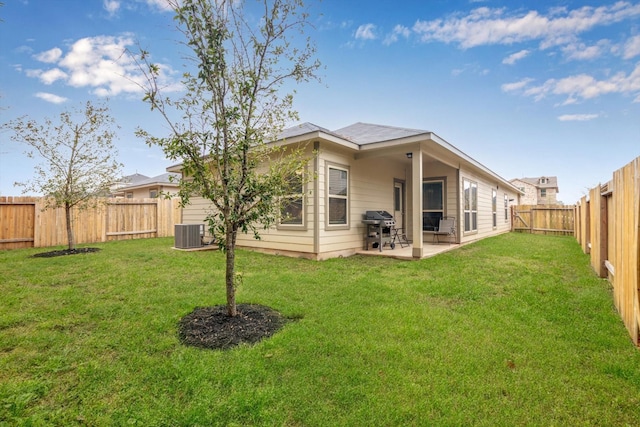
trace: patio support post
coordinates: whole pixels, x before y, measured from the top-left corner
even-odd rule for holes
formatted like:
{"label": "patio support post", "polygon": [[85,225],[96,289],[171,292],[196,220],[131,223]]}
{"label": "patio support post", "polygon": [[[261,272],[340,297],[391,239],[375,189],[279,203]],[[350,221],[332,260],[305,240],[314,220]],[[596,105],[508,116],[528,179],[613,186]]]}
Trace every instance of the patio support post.
{"label": "patio support post", "polygon": [[413,152],[412,159],[412,234],[413,250],[411,255],[415,258],[422,258],[423,254],[423,229],[422,208],[423,204],[422,195],[422,185],[423,169],[422,151],[418,146],[418,149]]}

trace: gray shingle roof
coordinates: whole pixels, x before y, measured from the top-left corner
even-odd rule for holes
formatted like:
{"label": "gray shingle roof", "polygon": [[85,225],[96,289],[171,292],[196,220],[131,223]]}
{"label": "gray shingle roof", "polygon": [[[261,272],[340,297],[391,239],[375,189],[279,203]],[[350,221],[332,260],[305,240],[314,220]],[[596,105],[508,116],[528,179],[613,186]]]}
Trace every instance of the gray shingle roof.
{"label": "gray shingle roof", "polygon": [[318,131],[333,135],[334,133],[327,129],[308,122],[306,122],[301,124],[290,127],[291,128],[284,129],[280,135],[280,139],[284,139],[291,138],[309,133]]}
{"label": "gray shingle roof", "polygon": [[[137,180],[135,183],[126,185],[119,188],[119,191],[122,191],[130,189],[156,185],[171,185],[178,186],[181,174],[168,172],[160,175],[144,179]],[[172,183],[170,180],[171,175],[174,177],[174,181]]]}
{"label": "gray shingle roof", "polygon": [[334,133],[339,135],[351,141],[360,145],[394,140],[422,134],[429,133],[429,131],[414,129],[395,127],[390,126],[364,123],[359,122],[352,125],[334,131]]}

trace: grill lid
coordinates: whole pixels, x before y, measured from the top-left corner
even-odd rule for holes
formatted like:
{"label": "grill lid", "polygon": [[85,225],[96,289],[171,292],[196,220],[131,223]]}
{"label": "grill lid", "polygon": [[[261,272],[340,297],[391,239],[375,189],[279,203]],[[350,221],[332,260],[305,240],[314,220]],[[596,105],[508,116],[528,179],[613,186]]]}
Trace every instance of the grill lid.
{"label": "grill lid", "polygon": [[365,218],[368,220],[380,220],[391,221],[393,220],[393,216],[389,213],[388,212],[383,210],[377,211],[369,210],[371,211],[366,211]]}

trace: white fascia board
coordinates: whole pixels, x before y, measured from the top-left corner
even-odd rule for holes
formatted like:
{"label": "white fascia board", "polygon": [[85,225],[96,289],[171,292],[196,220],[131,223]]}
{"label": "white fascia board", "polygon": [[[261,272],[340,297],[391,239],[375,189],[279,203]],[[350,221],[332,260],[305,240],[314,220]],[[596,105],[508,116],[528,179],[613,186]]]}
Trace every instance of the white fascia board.
{"label": "white fascia board", "polygon": [[168,172],[181,173],[182,169],[182,163],[174,165],[173,165],[166,168],[167,173]]}
{"label": "white fascia board", "polygon": [[431,133],[425,133],[423,134],[415,135],[409,137],[391,140],[379,142],[375,142],[366,144],[359,146],[359,151],[366,152],[364,151],[376,150],[384,148],[395,147],[409,144],[413,144],[426,141],[431,139]]}
{"label": "white fascia board", "polygon": [[341,146],[357,151],[360,149],[359,145],[345,139],[320,131],[314,131],[302,135],[298,135],[294,137],[276,141],[269,144],[282,145],[286,145],[298,143],[302,142],[306,142],[318,140],[334,143]]}

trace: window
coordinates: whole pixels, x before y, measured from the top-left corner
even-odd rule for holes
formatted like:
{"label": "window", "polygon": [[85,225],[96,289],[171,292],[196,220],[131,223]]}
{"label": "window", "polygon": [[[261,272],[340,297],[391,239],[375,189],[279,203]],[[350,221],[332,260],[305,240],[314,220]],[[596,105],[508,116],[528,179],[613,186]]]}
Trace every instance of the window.
{"label": "window", "polygon": [[335,166],[328,166],[328,226],[335,226],[343,225],[348,226],[349,178],[349,173],[348,169]]}
{"label": "window", "polygon": [[295,225],[302,226],[304,218],[304,203],[303,176],[301,173],[295,174],[288,179],[289,194],[281,198],[281,210],[280,225]]}
{"label": "window", "polygon": [[544,188],[540,190],[540,196],[543,198],[547,196],[546,192],[546,188],[545,190]]}
{"label": "window", "polygon": [[133,193],[131,192],[127,192],[125,195],[126,198],[133,198]]}
{"label": "window", "polygon": [[504,197],[504,218],[505,222],[508,222],[509,220],[509,201],[508,196],[505,192]]}
{"label": "window", "polygon": [[439,221],[444,215],[444,205],[445,193],[444,180],[441,179],[437,180],[427,180],[423,181],[423,231],[435,231],[439,225]]}
{"label": "window", "polygon": [[149,197],[152,198],[156,198],[158,197],[158,193],[157,189],[151,189],[149,192]]}
{"label": "window", "polygon": [[464,232],[473,232],[477,231],[477,183],[465,179],[463,180],[464,192]]}
{"label": "window", "polygon": [[497,190],[493,189],[492,190],[492,224],[495,229],[497,226]]}

